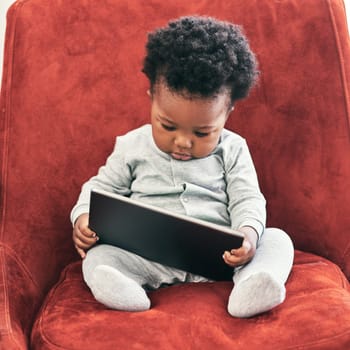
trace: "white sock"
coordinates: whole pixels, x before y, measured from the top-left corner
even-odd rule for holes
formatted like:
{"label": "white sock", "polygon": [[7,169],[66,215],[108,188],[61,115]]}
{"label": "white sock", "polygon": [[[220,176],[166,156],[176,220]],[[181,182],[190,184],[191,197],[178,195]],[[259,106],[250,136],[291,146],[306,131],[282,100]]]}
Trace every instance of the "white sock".
{"label": "white sock", "polygon": [[110,308],[125,311],[144,311],[150,309],[150,301],[144,289],[136,282],[123,274],[116,269],[107,265],[98,265],[93,272],[90,288],[96,300]]}
{"label": "white sock", "polygon": [[250,263],[235,270],[233,278],[235,284],[230,296],[228,304],[228,311],[232,316],[239,317],[250,317],[261,313],[270,310],[284,301],[286,292],[285,288],[285,284],[292,267],[294,254],[293,245],[288,235],[284,232],[278,229],[268,228],[261,238],[256,252],[254,257]]}
{"label": "white sock", "polygon": [[230,295],[228,303],[228,311],[232,316],[244,318],[253,316],[269,310],[282,303],[285,298],[285,288],[283,283],[279,283],[268,273],[264,272],[260,272],[250,276],[246,279],[241,281],[235,285]]}

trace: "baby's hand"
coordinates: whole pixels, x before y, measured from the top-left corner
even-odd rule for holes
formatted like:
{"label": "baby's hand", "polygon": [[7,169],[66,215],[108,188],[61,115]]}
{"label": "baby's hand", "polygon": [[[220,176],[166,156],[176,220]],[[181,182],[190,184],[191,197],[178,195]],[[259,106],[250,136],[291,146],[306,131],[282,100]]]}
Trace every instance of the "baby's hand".
{"label": "baby's hand", "polygon": [[233,249],[230,251],[224,251],[223,258],[226,264],[232,267],[236,267],[247,263],[254,257],[256,250],[257,239],[258,237],[256,231],[250,227],[242,227],[239,231],[243,232],[245,237],[241,247],[237,249]]}
{"label": "baby's hand", "polygon": [[88,227],[89,218],[89,214],[86,213],[79,216],[75,223],[73,230],[73,240],[76,249],[82,259],[86,257],[86,251],[95,244],[99,240],[95,232],[91,231]]}

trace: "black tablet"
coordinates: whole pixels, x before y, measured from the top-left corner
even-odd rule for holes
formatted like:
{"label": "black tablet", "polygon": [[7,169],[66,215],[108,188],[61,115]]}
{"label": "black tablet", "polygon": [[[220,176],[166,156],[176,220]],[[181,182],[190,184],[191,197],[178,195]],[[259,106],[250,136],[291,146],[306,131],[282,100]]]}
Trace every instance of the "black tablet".
{"label": "black tablet", "polygon": [[233,269],[224,263],[222,256],[224,251],[239,248],[242,244],[244,238],[243,234],[226,227],[178,214],[119,195],[99,190],[91,190],[89,226],[100,237],[99,242],[114,245],[156,262],[200,275],[215,280],[232,280]]}

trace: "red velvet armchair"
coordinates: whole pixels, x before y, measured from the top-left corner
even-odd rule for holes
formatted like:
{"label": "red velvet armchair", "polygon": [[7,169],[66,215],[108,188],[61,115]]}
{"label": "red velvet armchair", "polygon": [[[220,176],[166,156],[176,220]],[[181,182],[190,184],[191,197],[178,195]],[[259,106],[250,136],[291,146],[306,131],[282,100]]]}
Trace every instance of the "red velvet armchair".
{"label": "red velvet armchair", "polygon": [[[1,164],[0,213],[0,348],[5,350],[20,349],[245,349],[305,349],[350,350],[350,101],[350,46],[342,0],[232,0],[228,1],[138,0],[19,0],[8,11],[0,111],[0,160]],[[268,201],[268,226],[280,227],[289,233],[295,244],[295,262],[287,286],[287,301],[272,311],[250,319],[234,319],[226,312],[226,304],[232,282],[223,282],[177,285],[150,293],[152,307],[150,311],[137,313],[111,311],[95,301],[82,280],[80,259],[73,248],[69,213],[79,193],[81,184],[95,173],[112,149],[115,136],[148,122],[149,108],[146,79],[140,72],[147,32],[175,17],[189,14],[210,15],[242,25],[260,62],[261,75],[259,84],[245,101],[238,103],[226,126],[247,138],[257,170],[262,190]]]}

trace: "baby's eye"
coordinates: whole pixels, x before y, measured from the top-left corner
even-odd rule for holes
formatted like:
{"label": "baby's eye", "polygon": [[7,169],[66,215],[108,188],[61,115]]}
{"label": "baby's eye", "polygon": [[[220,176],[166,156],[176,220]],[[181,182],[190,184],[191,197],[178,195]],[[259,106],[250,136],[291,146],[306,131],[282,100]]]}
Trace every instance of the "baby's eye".
{"label": "baby's eye", "polygon": [[205,137],[209,135],[209,133],[202,132],[196,131],[193,133],[198,137],[203,138],[201,137]]}
{"label": "baby's eye", "polygon": [[170,131],[175,131],[176,129],[174,126],[168,125],[161,123],[161,125],[165,130]]}

